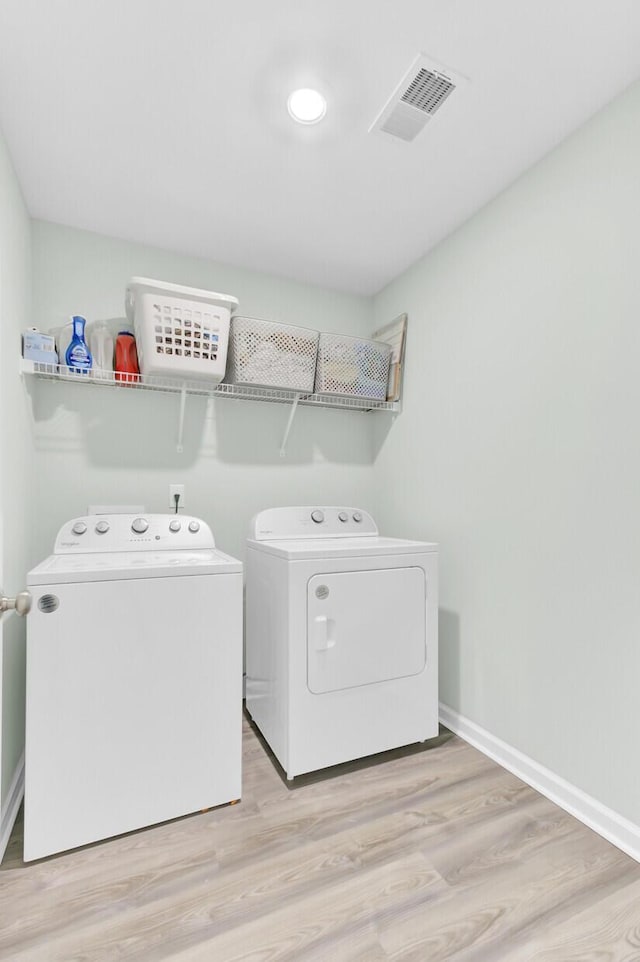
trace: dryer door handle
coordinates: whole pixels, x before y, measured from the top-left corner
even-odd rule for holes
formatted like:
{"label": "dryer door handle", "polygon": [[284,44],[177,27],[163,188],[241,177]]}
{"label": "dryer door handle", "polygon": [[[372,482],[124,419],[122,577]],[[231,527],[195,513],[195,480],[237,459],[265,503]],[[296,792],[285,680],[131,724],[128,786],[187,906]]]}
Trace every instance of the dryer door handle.
{"label": "dryer door handle", "polygon": [[317,651],[329,650],[335,646],[335,621],[323,615],[319,615],[314,618],[314,636],[315,647]]}

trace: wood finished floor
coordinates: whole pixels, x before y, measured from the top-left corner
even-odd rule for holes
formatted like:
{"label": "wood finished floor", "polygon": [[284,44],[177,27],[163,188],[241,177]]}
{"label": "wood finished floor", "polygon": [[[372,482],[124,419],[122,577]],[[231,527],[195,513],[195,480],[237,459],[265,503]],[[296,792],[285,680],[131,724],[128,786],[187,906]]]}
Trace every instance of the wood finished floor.
{"label": "wood finished floor", "polygon": [[240,805],[223,807],[24,866],[22,859],[22,824],[17,824],[0,870],[0,959],[15,962],[101,962],[130,960],[188,962],[274,962],[379,962],[383,960],[487,962],[640,962],[640,866],[513,776],[445,730],[433,742],[301,778],[288,787],[252,726],[244,721],[244,795]]}

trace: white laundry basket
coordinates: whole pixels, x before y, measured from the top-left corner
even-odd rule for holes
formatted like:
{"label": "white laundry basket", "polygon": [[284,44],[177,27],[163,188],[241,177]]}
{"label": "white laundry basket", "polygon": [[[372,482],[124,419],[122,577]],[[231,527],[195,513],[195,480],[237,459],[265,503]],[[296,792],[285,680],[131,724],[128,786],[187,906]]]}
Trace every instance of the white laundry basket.
{"label": "white laundry basket", "polygon": [[386,400],[391,348],[387,343],[344,335],[320,333],[315,384],[315,393],[379,400]]}
{"label": "white laundry basket", "polygon": [[275,388],[307,393],[313,393],[319,333],[313,330],[250,317],[234,316],[231,321],[228,362],[226,382],[240,385]]}
{"label": "white laundry basket", "polygon": [[224,376],[226,365],[230,316],[239,302],[232,296],[134,276],[127,287],[125,304],[127,317],[134,325],[141,374],[205,380],[218,384]]}

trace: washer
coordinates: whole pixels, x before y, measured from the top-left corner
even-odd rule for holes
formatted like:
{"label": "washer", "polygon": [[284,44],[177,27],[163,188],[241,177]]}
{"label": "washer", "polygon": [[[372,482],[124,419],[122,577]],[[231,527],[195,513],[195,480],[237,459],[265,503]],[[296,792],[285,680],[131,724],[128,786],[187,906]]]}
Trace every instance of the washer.
{"label": "washer", "polygon": [[26,751],[24,857],[28,861],[240,798],[241,790],[242,624],[242,563],[216,550],[211,528],[198,518],[170,515],[105,515],[75,518],[59,530],[53,554],[29,573],[27,581],[34,598],[27,629]]}
{"label": "washer", "polygon": [[381,537],[372,516],[362,509],[331,507],[289,507],[263,511],[254,518],[247,546],[246,707],[289,778],[438,735],[437,544]]}

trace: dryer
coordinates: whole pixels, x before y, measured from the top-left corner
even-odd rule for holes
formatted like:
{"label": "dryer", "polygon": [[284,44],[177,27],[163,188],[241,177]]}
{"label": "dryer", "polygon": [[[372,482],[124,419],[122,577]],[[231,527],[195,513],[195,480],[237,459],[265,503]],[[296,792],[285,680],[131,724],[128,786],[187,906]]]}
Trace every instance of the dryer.
{"label": "dryer", "polygon": [[246,708],[289,778],[308,772],[437,736],[438,732],[438,557],[436,544],[380,536],[372,516],[362,509],[331,507],[293,507],[265,510],[253,518],[246,559]]}
{"label": "dryer", "polygon": [[24,854],[25,862],[240,798],[241,790],[242,656],[242,563],[216,549],[211,529],[197,518],[169,515],[76,517],[59,530],[53,554],[29,573],[27,580],[34,600],[27,624],[26,737]]}

